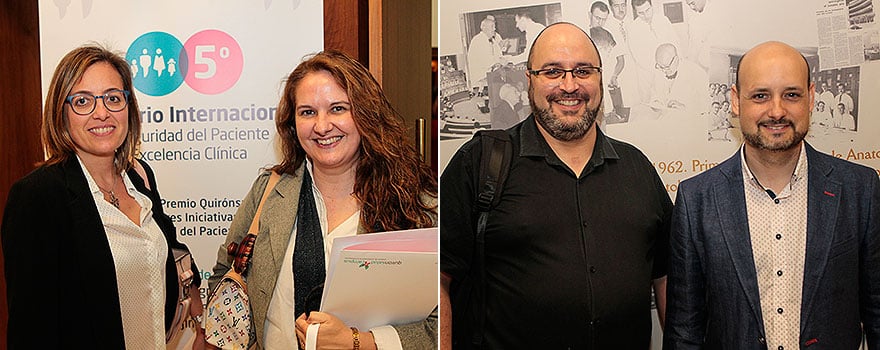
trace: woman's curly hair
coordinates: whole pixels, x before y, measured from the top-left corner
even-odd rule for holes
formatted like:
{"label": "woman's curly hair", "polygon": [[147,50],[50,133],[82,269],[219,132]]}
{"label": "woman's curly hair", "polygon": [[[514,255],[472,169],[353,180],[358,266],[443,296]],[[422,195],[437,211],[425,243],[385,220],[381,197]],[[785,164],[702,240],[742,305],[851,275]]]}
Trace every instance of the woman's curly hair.
{"label": "woman's curly hair", "polygon": [[296,89],[305,76],[312,72],[327,71],[345,91],[352,105],[352,115],[361,139],[356,177],[353,194],[362,205],[360,223],[369,232],[374,232],[429,227],[435,226],[436,204],[429,197],[437,198],[437,182],[430,167],[421,159],[415,148],[406,138],[406,128],[402,119],[388,101],[378,83],[364,66],[355,60],[338,51],[327,50],[313,55],[306,59],[288,76],[276,113],[276,127],[280,138],[283,157],[282,162],[271,169],[277,172],[292,174],[303,164],[306,154],[297,137],[295,121]]}

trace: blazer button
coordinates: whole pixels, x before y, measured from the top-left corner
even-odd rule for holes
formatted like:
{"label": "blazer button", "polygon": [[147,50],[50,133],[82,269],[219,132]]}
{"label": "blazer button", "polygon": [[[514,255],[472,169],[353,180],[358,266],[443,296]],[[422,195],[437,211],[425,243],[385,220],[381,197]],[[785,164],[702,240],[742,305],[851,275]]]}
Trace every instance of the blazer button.
{"label": "blazer button", "polygon": [[766,344],[766,341],[764,337],[759,337],[758,340],[761,344]]}

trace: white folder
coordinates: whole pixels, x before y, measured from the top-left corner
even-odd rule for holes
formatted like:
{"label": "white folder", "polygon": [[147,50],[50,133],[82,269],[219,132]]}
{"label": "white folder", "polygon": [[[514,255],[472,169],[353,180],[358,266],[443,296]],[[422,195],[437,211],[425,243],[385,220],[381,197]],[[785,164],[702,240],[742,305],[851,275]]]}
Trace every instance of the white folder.
{"label": "white folder", "polygon": [[429,228],[368,234],[334,239],[331,249],[329,266],[322,298],[321,311],[335,315],[348,325],[364,330],[384,325],[397,325],[421,320],[431,313],[438,303],[439,260],[438,253],[438,228]]}

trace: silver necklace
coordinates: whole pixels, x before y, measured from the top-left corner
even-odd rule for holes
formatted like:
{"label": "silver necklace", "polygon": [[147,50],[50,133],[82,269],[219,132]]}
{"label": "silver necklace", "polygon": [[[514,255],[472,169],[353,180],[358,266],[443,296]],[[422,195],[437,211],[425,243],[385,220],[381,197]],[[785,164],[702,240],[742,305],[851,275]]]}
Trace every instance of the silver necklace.
{"label": "silver necklace", "polygon": [[[116,196],[113,190],[115,187],[118,181],[118,177],[114,175],[114,181],[109,191],[102,188],[98,185],[99,189],[100,190],[105,193],[109,195],[109,203],[111,204],[118,209],[120,206],[119,200]],[[96,180],[96,184],[97,186],[97,182]]]}

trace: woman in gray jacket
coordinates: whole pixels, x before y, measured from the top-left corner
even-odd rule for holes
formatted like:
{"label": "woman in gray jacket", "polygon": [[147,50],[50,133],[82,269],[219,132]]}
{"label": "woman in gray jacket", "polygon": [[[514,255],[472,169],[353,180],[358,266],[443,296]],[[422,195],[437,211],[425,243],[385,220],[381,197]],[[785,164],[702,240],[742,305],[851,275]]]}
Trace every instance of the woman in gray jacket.
{"label": "woman in gray jacket", "polygon": [[[315,312],[320,304],[320,286],[325,277],[327,256],[333,238],[376,232],[436,226],[437,183],[430,167],[421,160],[415,149],[406,139],[405,125],[383,94],[379,85],[363,65],[339,52],[325,51],[306,59],[288,76],[276,116],[276,126],[283,154],[283,161],[270,169],[283,176],[267,197],[260,219],[260,230],[255,243],[247,277],[258,347],[270,349],[293,349],[305,342],[304,330],[312,323],[321,323],[317,341],[317,348],[387,349],[424,349],[437,347],[437,311],[424,320],[409,324],[391,325],[360,331],[347,325],[331,314]],[[269,178],[268,170],[258,177],[235,215],[226,244],[241,241],[249,226]],[[212,288],[233,263],[223,246],[220,250],[210,283]]]}

